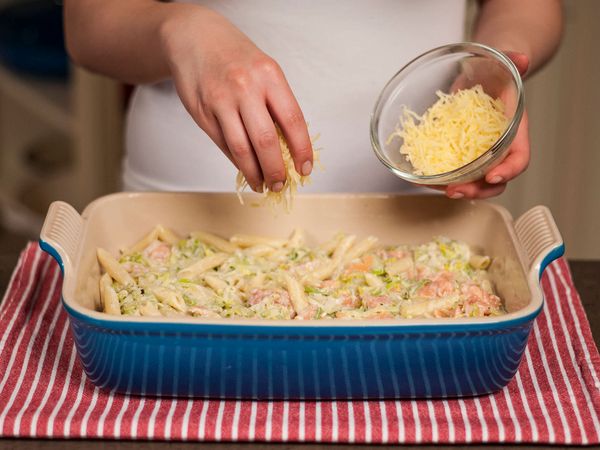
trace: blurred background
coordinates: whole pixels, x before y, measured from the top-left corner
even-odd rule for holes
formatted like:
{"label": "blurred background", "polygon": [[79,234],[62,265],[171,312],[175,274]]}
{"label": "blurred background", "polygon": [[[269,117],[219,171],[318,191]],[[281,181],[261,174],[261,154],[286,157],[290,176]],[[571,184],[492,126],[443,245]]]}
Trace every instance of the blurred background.
{"label": "blurred background", "polygon": [[[0,0],[0,246],[22,246],[26,239],[36,239],[49,202],[58,199],[64,200],[81,209],[94,198],[119,189],[119,180],[124,112],[130,88],[70,66],[64,48],[60,2],[48,0]],[[507,191],[495,201],[507,207],[515,217],[536,204],[544,204],[550,207],[566,242],[567,256],[572,259],[600,259],[600,179],[597,175],[600,165],[600,122],[598,106],[600,102],[600,57],[594,54],[596,45],[600,40],[600,6],[598,0],[565,0],[565,32],[561,48],[552,62],[526,83],[526,99],[530,117],[532,162],[527,172],[509,185]]]}

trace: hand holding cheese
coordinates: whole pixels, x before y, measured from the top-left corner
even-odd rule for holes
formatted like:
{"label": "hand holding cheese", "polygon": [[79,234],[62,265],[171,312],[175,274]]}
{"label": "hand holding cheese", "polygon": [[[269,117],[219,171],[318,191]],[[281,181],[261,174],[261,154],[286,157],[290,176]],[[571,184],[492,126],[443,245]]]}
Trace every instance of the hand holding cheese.
{"label": "hand holding cheese", "polygon": [[312,168],[312,148],[305,120],[298,104],[279,65],[262,51],[246,36],[223,16],[211,10],[194,5],[178,14],[173,14],[163,24],[161,30],[163,46],[179,97],[191,116],[241,172],[250,187],[256,191],[262,191],[264,186],[271,191],[280,192],[284,188],[287,172],[282,155],[278,134],[274,121],[278,124],[288,143],[295,170],[303,176],[310,175]]}
{"label": "hand holding cheese", "polygon": [[[405,107],[396,130],[388,138],[388,143],[396,138],[401,138],[403,143],[399,151],[412,165],[417,175],[436,175],[453,171],[472,162],[492,147],[507,129],[510,119],[504,114],[514,109],[515,98],[503,77],[491,78],[486,63],[473,60],[463,67],[464,72],[457,77],[447,93],[437,91],[438,100],[421,116]],[[443,186],[428,186],[434,189],[446,191],[446,195],[451,198],[487,198],[503,193],[507,182],[526,170],[529,160],[529,140],[527,126],[527,114],[524,110],[517,132],[503,160],[478,180],[466,183]],[[515,65],[520,74],[524,75],[528,68],[529,60],[523,53],[505,52]]]}
{"label": "hand holding cheese", "polygon": [[[280,128],[277,125],[277,134],[285,167],[286,181],[282,190],[278,191],[268,190],[264,192],[260,204],[265,204],[274,209],[282,204],[287,212],[291,210],[298,187],[310,183],[310,175],[299,173],[295,167],[290,148],[287,141]],[[241,204],[245,204],[241,194],[249,184],[243,172],[239,171],[236,177],[236,190]],[[315,162],[319,162],[319,149],[313,149],[313,158]],[[318,139],[318,135],[311,138],[313,144]]]}
{"label": "hand holding cheese", "polygon": [[[528,127],[528,118],[527,111],[525,110],[516,135],[504,160],[486,174],[485,179],[458,185],[451,185],[443,188],[448,197],[456,199],[463,198],[487,198],[499,195],[505,190],[507,182],[513,179],[522,173],[527,168],[530,158],[530,149]],[[524,54],[517,52],[505,51],[504,53],[512,60],[521,75],[524,76],[528,71],[530,63],[529,58]]]}

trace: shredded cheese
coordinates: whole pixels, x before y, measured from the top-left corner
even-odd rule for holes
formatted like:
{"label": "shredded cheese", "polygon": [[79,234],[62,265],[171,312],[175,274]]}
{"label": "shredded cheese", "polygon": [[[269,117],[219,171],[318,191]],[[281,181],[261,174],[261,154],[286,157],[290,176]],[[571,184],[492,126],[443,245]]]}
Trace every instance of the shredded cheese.
{"label": "shredded cheese", "polygon": [[471,88],[460,90],[450,94],[437,91],[438,100],[421,116],[405,107],[398,127],[389,137],[387,143],[398,137],[404,139],[400,151],[413,166],[416,175],[434,175],[451,171],[463,166],[478,158],[494,144],[507,128],[508,120],[504,113],[505,107],[501,99],[495,99],[485,93],[480,85]]}
{"label": "shredded cheese", "polygon": [[[266,205],[274,209],[282,204],[288,213],[293,206],[293,201],[298,189],[298,187],[310,183],[310,176],[305,176],[301,175],[296,171],[292,157],[286,140],[278,126],[276,126],[286,174],[286,182],[283,188],[280,192],[274,192],[269,190],[263,185],[264,192],[261,201],[257,203],[261,206]],[[239,171],[236,177],[236,189],[239,200],[242,205],[245,204],[241,193],[249,186],[243,174]],[[313,149],[313,160],[315,166],[319,165],[319,149]],[[310,137],[313,145],[319,136]]]}

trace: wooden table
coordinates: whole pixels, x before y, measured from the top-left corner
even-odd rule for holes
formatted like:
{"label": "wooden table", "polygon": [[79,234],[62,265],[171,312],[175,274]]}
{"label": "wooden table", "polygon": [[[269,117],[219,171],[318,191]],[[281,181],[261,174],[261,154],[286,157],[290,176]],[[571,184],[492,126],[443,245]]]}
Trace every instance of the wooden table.
{"label": "wooden table", "polygon": [[[87,440],[0,439],[0,450],[27,450],[43,449],[80,450],[108,449],[106,450],[126,449],[159,450],[200,448],[204,450],[224,450],[234,448],[240,448],[244,450],[305,450],[334,449],[338,450],[359,449],[370,449],[383,448],[378,445],[353,445],[297,444],[278,444],[250,443],[246,444],[228,443],[197,443]],[[600,266],[600,261],[570,261],[573,277],[580,294],[591,325],[592,330],[597,346],[600,341]],[[0,231],[0,292],[4,292],[20,250],[24,247],[25,241],[11,237]],[[423,449],[433,449],[446,448],[451,450],[466,449],[479,449],[486,450],[501,449],[505,450],[516,448],[520,450],[531,449],[539,450],[542,446],[512,445],[474,445],[468,446],[460,445],[414,446],[388,446],[384,448]],[[568,447],[551,447],[556,450]]]}

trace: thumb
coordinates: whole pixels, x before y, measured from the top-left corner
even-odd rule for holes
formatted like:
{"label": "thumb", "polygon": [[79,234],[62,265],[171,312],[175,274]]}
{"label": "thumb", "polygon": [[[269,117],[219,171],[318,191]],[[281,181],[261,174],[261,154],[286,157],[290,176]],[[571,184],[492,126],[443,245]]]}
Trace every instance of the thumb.
{"label": "thumb", "polygon": [[529,62],[530,64],[529,58],[526,54],[518,52],[512,51],[504,51],[505,55],[514,63],[521,76],[523,76],[527,73],[529,66]]}

